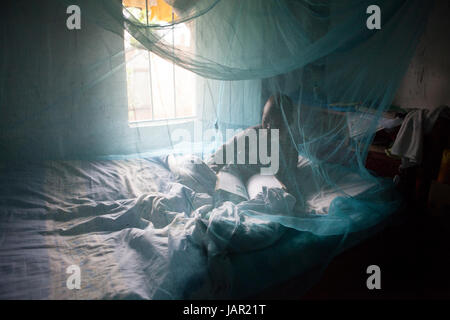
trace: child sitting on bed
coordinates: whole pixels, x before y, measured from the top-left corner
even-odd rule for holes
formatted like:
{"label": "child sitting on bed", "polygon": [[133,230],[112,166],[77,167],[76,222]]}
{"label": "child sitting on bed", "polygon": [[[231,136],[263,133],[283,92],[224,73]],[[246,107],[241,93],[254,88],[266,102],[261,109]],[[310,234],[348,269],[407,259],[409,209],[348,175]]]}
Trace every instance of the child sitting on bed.
{"label": "child sitting on bed", "polygon": [[[239,176],[245,182],[252,176],[259,173],[262,167],[270,166],[266,164],[261,164],[259,157],[259,129],[268,129],[267,149],[271,151],[271,129],[279,129],[279,167],[275,175],[279,181],[283,184],[287,192],[293,195],[298,201],[299,197],[297,185],[295,177],[295,170],[297,166],[298,158],[298,153],[291,138],[288,127],[292,127],[294,116],[294,106],[291,100],[288,96],[281,94],[271,95],[264,106],[261,124],[249,128],[237,134],[230,140],[219,148],[211,157],[207,163],[217,174],[220,170],[227,171]],[[240,139],[248,139],[248,133],[252,130],[256,131],[257,143],[257,164],[250,164],[247,160],[249,153],[249,147],[250,143],[245,143],[245,149],[246,161],[244,164],[228,163],[224,161],[216,161],[218,158],[223,156],[223,160],[226,160],[226,146],[233,142],[236,147]],[[282,109],[288,122],[286,125],[283,117]]]}

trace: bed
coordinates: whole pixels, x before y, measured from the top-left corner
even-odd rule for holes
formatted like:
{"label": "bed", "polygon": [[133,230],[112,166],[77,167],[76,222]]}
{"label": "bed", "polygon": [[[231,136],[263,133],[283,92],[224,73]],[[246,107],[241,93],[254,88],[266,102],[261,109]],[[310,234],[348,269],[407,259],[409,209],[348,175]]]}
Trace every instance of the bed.
{"label": "bed", "polygon": [[[330,236],[321,237],[310,232],[297,230],[276,222],[259,219],[257,213],[273,211],[284,198],[283,190],[268,190],[257,199],[235,204],[227,202],[216,208],[213,201],[214,181],[204,163],[187,168],[195,173],[184,177],[183,171],[169,166],[168,156],[142,159],[90,161],[51,161],[2,164],[0,171],[0,299],[204,299],[247,298],[261,291],[316,267],[326,266],[342,243],[342,237]],[[365,180],[344,175],[338,179],[340,189],[316,190],[308,183],[304,211],[311,215],[325,215],[332,202],[344,191],[352,195],[363,194],[373,186]],[[67,283],[71,274],[67,269],[74,264],[80,268],[81,288],[70,290]],[[300,159],[296,174],[299,181],[308,181],[311,177],[309,160]],[[307,282],[298,290],[307,290]]]}

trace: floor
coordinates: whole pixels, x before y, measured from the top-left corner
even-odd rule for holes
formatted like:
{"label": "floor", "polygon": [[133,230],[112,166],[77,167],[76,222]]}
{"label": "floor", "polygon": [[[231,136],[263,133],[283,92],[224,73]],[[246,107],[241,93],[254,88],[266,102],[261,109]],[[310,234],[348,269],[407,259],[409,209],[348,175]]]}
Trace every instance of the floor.
{"label": "floor", "polygon": [[[322,275],[319,282],[314,285],[306,294],[298,292],[299,284],[305,282],[305,277],[291,280],[287,283],[271,289],[256,297],[257,299],[298,300],[323,300],[362,299],[366,300],[381,299],[450,299],[450,217],[434,216],[424,213],[409,213],[405,211],[398,216],[393,222],[382,231],[374,236],[334,258]],[[366,285],[366,281],[369,276],[366,271],[369,265],[378,265],[381,270],[381,289],[369,290]]]}
{"label": "floor", "polygon": [[[413,217],[407,217],[388,227],[382,232],[335,258],[324,273],[319,283],[314,286],[302,299],[444,299],[450,299],[450,217],[435,217],[424,214]],[[366,267],[373,264],[378,265],[381,270],[381,290],[368,290],[365,282],[369,276],[366,272]]]}

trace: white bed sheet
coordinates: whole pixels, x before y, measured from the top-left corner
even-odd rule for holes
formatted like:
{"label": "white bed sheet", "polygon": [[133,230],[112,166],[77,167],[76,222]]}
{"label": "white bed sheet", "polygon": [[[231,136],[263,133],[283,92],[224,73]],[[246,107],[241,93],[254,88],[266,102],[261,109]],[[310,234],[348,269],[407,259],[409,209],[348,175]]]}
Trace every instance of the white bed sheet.
{"label": "white bed sheet", "polygon": [[[205,193],[198,193],[177,181],[177,177],[170,171],[165,157],[148,159],[111,161],[51,161],[37,164],[30,163],[0,168],[0,299],[167,299],[244,297],[319,263],[324,255],[319,256],[315,248],[320,247],[323,252],[333,250],[333,244],[319,243],[319,239],[310,234],[290,230],[276,223],[241,214],[241,207],[228,203],[214,209],[212,195]],[[320,193],[305,192],[307,207],[317,213],[325,214],[332,200],[344,190],[352,195],[365,191],[371,185],[347,183],[343,177],[341,188]],[[66,284],[69,275],[65,270],[71,265],[78,265],[81,271],[81,290],[69,290]],[[261,203],[244,205],[262,212],[277,203]],[[308,179],[307,162],[299,164],[299,179]]]}

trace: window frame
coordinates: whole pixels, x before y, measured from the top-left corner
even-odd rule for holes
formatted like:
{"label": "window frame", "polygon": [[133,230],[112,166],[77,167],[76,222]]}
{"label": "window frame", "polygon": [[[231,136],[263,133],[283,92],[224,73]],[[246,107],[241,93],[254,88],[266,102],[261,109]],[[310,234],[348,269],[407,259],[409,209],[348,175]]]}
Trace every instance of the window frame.
{"label": "window frame", "polygon": [[[151,59],[151,54],[155,54],[149,50],[144,48],[147,53],[146,59],[149,65],[149,71],[145,73],[147,73],[149,78],[150,90],[152,101],[150,102],[152,115],[150,119],[134,120],[130,120],[129,113],[131,109],[129,109],[130,106],[128,98],[129,91],[128,90],[128,78],[126,79],[127,85],[127,121],[130,128],[135,128],[149,126],[155,127],[160,126],[171,124],[183,124],[188,122],[197,120],[198,116],[197,103],[195,98],[193,99],[193,103],[191,108],[193,116],[185,116],[177,117],[177,112],[176,93],[174,93],[174,117],[162,118],[154,119],[153,96],[152,70]],[[149,25],[148,0],[144,0],[145,2],[145,7],[136,7],[145,10],[146,16],[146,24]],[[172,82],[176,82],[175,71],[176,66],[174,62],[172,62],[173,78]],[[125,6],[125,0],[120,0],[123,6]],[[128,62],[125,56],[125,66]],[[173,22],[174,12],[172,12],[172,20]],[[194,91],[198,90],[197,89],[196,83],[195,86]],[[128,31],[124,30],[125,34]],[[175,38],[173,35],[173,42]],[[125,42],[125,36],[124,39]]]}

